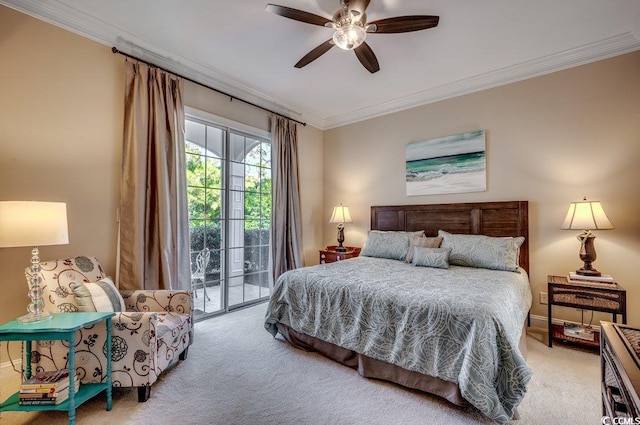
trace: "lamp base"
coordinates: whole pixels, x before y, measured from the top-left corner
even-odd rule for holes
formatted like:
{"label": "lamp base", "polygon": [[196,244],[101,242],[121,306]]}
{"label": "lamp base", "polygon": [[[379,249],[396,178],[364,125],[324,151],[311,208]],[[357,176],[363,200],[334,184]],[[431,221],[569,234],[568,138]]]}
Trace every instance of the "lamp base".
{"label": "lamp base", "polygon": [[597,257],[594,243],[595,237],[590,231],[585,230],[584,232],[577,236],[578,239],[581,243],[579,254],[580,259],[584,262],[583,267],[576,271],[577,274],[585,276],[602,276],[599,271],[592,267],[592,262],[594,262]]}
{"label": "lamp base", "polygon": [[338,245],[335,249],[336,252],[345,252],[348,250],[343,246],[344,238],[344,225],[343,223],[339,223],[337,227],[338,231],[337,237]]}
{"label": "lamp base", "polygon": [[581,268],[581,269],[576,270],[576,274],[586,276],[592,276],[597,277],[601,276],[601,272],[595,269],[590,268],[592,269]]}
{"label": "lamp base", "polygon": [[39,314],[29,313],[23,316],[17,318],[18,323],[31,323],[40,322],[44,321],[49,320],[53,317],[51,313],[47,312],[43,312]]}

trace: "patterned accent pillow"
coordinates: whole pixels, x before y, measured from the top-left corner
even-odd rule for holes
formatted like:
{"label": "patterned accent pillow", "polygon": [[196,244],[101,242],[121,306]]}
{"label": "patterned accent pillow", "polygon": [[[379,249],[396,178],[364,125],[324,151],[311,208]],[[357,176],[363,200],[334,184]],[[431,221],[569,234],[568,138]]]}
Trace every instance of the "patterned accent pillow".
{"label": "patterned accent pillow", "polygon": [[[42,297],[44,301],[44,310],[48,312],[75,312],[79,311],[75,297],[72,290],[72,285],[76,282],[94,282],[106,277],[98,261],[95,257],[84,257],[80,256],[63,259],[46,261],[40,263],[41,275],[43,279],[41,284],[42,292]],[[31,277],[31,267],[29,266],[25,271],[28,282]]]}
{"label": "patterned accent pillow", "polygon": [[408,252],[405,261],[406,262],[411,264],[414,256],[414,247],[439,248],[443,239],[441,236],[434,237],[420,236],[411,236],[410,239],[410,244]]}
{"label": "patterned accent pillow", "polygon": [[412,232],[388,231],[384,231],[370,230],[367,240],[359,255],[363,256],[385,258],[399,260],[405,260],[409,249],[409,239],[413,236],[420,236],[424,235],[424,231]]}
{"label": "patterned accent pillow", "polygon": [[418,266],[438,268],[447,269],[449,266],[449,260],[451,249],[449,248],[433,248],[416,246],[414,249],[413,266]]}
{"label": "patterned accent pillow", "polygon": [[124,300],[110,278],[104,278],[99,281],[92,283],[77,283],[73,284],[72,288],[78,304],[79,311],[84,312],[116,312],[127,311]]}
{"label": "patterned accent pillow", "polygon": [[438,234],[444,238],[441,247],[452,249],[449,261],[451,265],[456,265],[497,270],[518,272],[519,249],[524,241],[524,237],[492,237],[481,235],[451,234],[445,231],[439,230]]}

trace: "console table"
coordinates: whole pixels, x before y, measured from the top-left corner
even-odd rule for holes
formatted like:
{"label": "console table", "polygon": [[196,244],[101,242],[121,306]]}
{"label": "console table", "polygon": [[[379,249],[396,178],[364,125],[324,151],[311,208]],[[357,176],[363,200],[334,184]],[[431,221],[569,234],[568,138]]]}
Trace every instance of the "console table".
{"label": "console table", "polygon": [[[67,340],[69,344],[68,366],[70,381],[68,399],[56,405],[37,405],[23,406],[19,405],[19,392],[15,393],[0,405],[0,411],[38,411],[53,410],[68,411],[69,425],[74,425],[76,408],[87,400],[106,390],[107,400],[107,411],[111,411],[112,405],[111,347],[111,321],[115,313],[111,312],[99,313],[79,312],[71,313],[53,313],[53,317],[49,320],[31,323],[20,323],[15,320],[0,326],[0,341],[25,341],[26,347],[25,371],[27,380],[31,375],[31,349],[32,341],[60,340]],[[106,356],[107,361],[106,382],[81,385],[78,392],[74,392],[75,366],[75,358],[76,332],[81,328],[93,325],[105,321],[107,333]]]}

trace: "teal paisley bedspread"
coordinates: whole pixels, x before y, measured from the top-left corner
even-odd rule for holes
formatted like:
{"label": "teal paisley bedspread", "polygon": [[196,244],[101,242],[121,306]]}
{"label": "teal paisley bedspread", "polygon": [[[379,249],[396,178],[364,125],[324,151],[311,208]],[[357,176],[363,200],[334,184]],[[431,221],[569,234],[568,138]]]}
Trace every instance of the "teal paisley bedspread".
{"label": "teal paisley bedspread", "polygon": [[463,397],[489,418],[501,423],[509,422],[523,397],[532,374],[518,347],[524,321],[531,304],[531,294],[527,274],[521,269],[519,273],[453,266],[448,269],[415,267],[402,261],[365,257],[288,271],[279,277],[270,298],[264,326],[274,337],[277,333],[276,323],[281,323],[303,333],[382,361],[458,384]]}

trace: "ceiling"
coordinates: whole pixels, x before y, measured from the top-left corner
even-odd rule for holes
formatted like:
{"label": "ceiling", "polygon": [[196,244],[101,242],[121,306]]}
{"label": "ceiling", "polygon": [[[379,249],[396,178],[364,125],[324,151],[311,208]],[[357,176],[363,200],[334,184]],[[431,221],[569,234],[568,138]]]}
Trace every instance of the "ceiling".
{"label": "ceiling", "polygon": [[571,67],[640,49],[640,0],[372,0],[367,12],[367,21],[397,16],[419,14],[441,16],[437,28],[402,34],[368,34],[367,42],[377,55],[381,70],[372,75],[359,63],[354,53],[335,48],[302,69],[292,66],[308,52],[331,37],[333,30],[287,19],[264,11],[268,2],[296,8],[329,18],[339,7],[339,0],[191,0],[183,2],[167,0],[0,0],[5,5],[151,62],[254,103],[323,129],[330,128]]}

